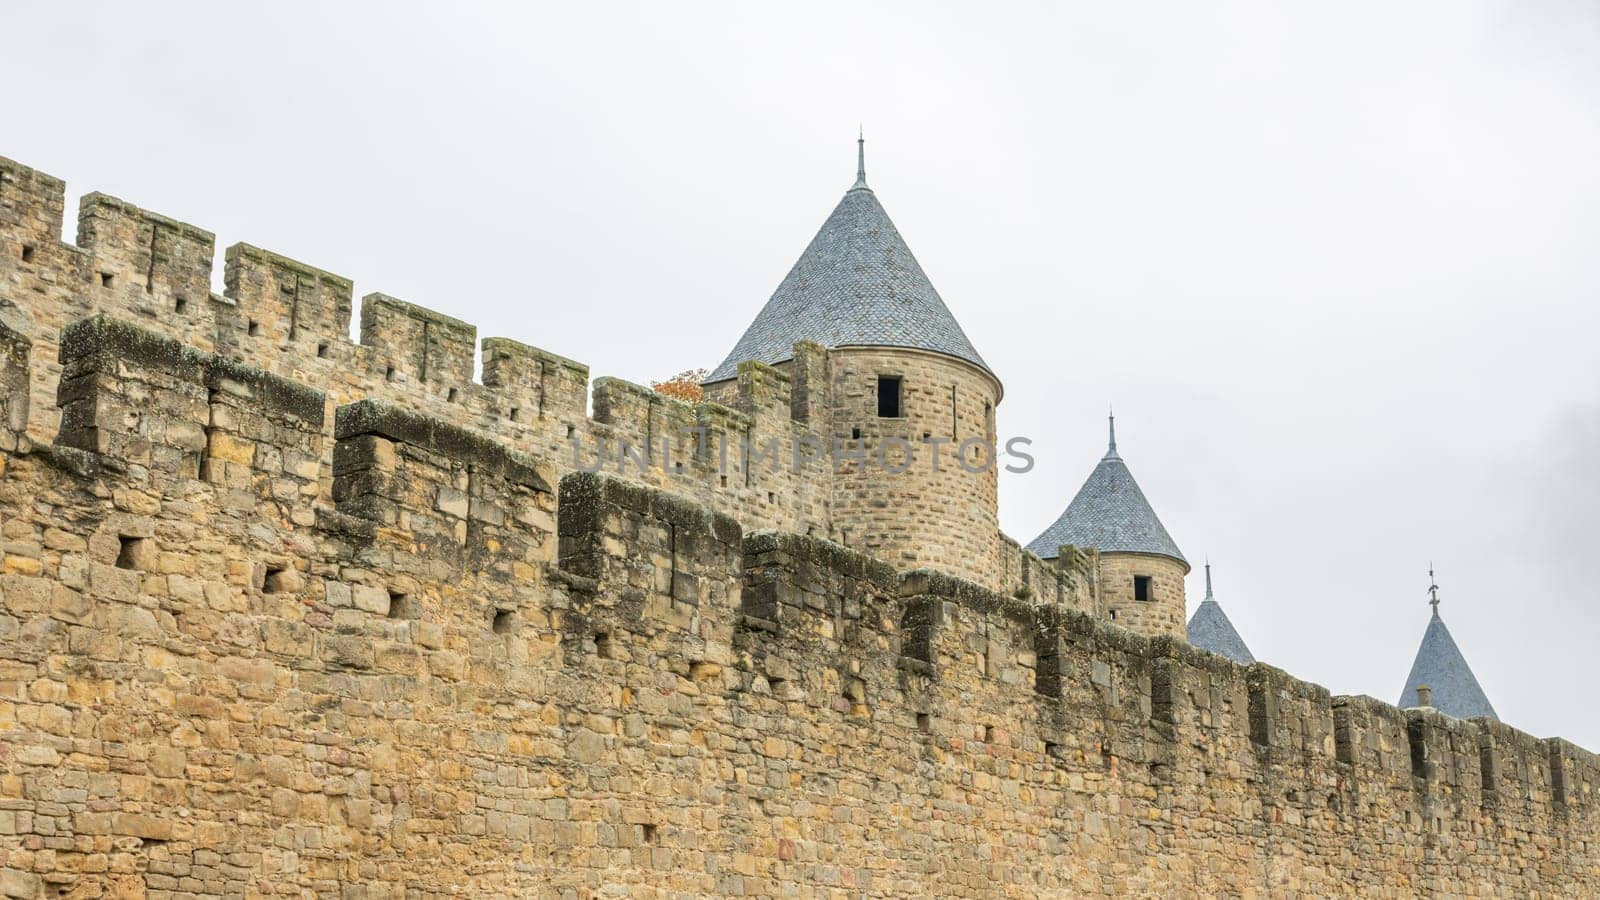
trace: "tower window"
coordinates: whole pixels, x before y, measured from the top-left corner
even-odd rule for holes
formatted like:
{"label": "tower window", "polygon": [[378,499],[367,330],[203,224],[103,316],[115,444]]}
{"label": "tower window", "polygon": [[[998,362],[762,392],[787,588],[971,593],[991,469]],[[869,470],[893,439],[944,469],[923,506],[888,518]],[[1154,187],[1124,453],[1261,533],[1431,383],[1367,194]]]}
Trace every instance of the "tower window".
{"label": "tower window", "polygon": [[901,397],[902,379],[898,376],[879,375],[877,382],[877,392],[878,416],[882,418],[901,418]]}
{"label": "tower window", "polygon": [[1134,578],[1134,600],[1141,602],[1148,602],[1152,600],[1152,576],[1137,575]]}

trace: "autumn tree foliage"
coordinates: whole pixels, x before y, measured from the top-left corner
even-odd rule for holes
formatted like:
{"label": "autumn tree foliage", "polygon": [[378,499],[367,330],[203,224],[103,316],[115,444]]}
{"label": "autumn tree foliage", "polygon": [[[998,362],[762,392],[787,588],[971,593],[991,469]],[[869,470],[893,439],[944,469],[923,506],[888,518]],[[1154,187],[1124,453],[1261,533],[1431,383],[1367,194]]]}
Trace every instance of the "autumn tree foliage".
{"label": "autumn tree foliage", "polygon": [[652,389],[661,394],[691,403],[697,403],[704,399],[705,393],[701,383],[709,373],[706,368],[686,370],[661,381],[651,382]]}

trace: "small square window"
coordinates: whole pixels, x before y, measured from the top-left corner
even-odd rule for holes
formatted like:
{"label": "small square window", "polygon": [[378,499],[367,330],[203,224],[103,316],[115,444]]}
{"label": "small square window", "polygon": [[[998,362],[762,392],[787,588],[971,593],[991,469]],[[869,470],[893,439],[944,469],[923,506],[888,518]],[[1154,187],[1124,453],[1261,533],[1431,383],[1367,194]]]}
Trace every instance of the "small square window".
{"label": "small square window", "polygon": [[330,348],[329,344],[324,342],[317,345],[317,354],[318,358],[328,358]]}
{"label": "small square window", "polygon": [[109,288],[113,285],[114,277],[113,273],[103,272],[100,275],[101,286]]}
{"label": "small square window", "polygon": [[116,568],[127,569],[145,569],[151,561],[152,549],[147,539],[128,536],[119,536],[119,551],[115,564]]}
{"label": "small square window", "polygon": [[257,336],[260,330],[260,326],[258,322],[254,320],[248,320],[247,333],[251,336]]}
{"label": "small square window", "polygon": [[514,611],[507,609],[496,609],[492,615],[491,628],[494,633],[499,634],[511,633],[515,624]]}
{"label": "small square window", "polygon": [[187,298],[180,296],[175,298],[174,303],[174,309],[175,313],[182,314],[187,311],[188,303]]}
{"label": "small square window", "polygon": [[389,619],[414,620],[422,618],[422,609],[419,601],[410,595],[401,592],[390,590],[389,595],[389,605],[387,613]]}
{"label": "small square window", "polygon": [[269,566],[266,570],[264,575],[262,589],[264,593],[281,593],[290,592],[292,576],[288,574],[289,570],[285,567],[279,566]]}
{"label": "small square window", "polygon": [[21,260],[24,262],[32,262],[34,258],[35,250],[33,246],[29,245],[23,245],[21,249]]}
{"label": "small square window", "polygon": [[883,418],[901,418],[901,400],[902,380],[899,376],[879,375],[877,381],[877,395],[878,417]]}
{"label": "small square window", "polygon": [[1153,598],[1152,576],[1137,575],[1134,578],[1134,600],[1141,602],[1150,602]]}

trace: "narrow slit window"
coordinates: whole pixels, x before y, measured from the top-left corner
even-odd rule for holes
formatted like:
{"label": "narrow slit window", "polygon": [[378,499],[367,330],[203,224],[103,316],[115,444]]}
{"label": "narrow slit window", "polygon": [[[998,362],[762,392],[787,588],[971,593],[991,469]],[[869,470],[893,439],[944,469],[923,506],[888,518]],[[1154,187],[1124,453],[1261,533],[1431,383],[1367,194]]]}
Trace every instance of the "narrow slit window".
{"label": "narrow slit window", "polygon": [[898,376],[878,375],[877,392],[878,414],[879,418],[901,418],[901,401],[902,379]]}
{"label": "narrow slit window", "polygon": [[957,389],[955,385],[951,385],[950,394],[951,426],[951,441],[959,440],[957,393]]}
{"label": "narrow slit window", "polygon": [[1137,575],[1134,578],[1134,600],[1141,602],[1148,602],[1152,600],[1152,576]]}

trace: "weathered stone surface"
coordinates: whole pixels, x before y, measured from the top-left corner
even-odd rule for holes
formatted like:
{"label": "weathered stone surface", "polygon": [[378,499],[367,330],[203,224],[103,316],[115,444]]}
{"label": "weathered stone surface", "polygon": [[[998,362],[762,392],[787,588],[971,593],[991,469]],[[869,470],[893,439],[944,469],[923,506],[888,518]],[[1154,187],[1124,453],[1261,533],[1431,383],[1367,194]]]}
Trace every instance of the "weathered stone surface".
{"label": "weathered stone surface", "polygon": [[[994,529],[992,477],[883,481],[857,470],[836,479],[717,466],[674,429],[696,424],[719,436],[920,436],[938,421],[958,435],[985,430],[999,387],[958,363],[905,354],[799,348],[790,371],[750,365],[723,400],[691,408],[616,381],[596,386],[595,419],[584,416],[584,367],[509,340],[485,342],[485,384],[470,384],[470,326],[384,297],[358,344],[348,342],[349,281],[244,245],[229,251],[226,298],[209,296],[210,235],[107,197],[87,204],[84,248],[61,245],[62,183],[0,159],[0,298],[28,314],[0,324],[0,526],[0,893],[9,896],[1087,896],[1592,896],[1600,891],[1600,764],[1590,752],[1503,726],[1331,695],[1265,664],[1242,668],[1161,634],[1171,622],[1107,621],[1099,581],[1131,574],[1086,552],[1047,568]],[[574,472],[571,438],[654,443],[645,469]],[[873,380],[888,369],[906,379],[903,422],[876,419]]]}

